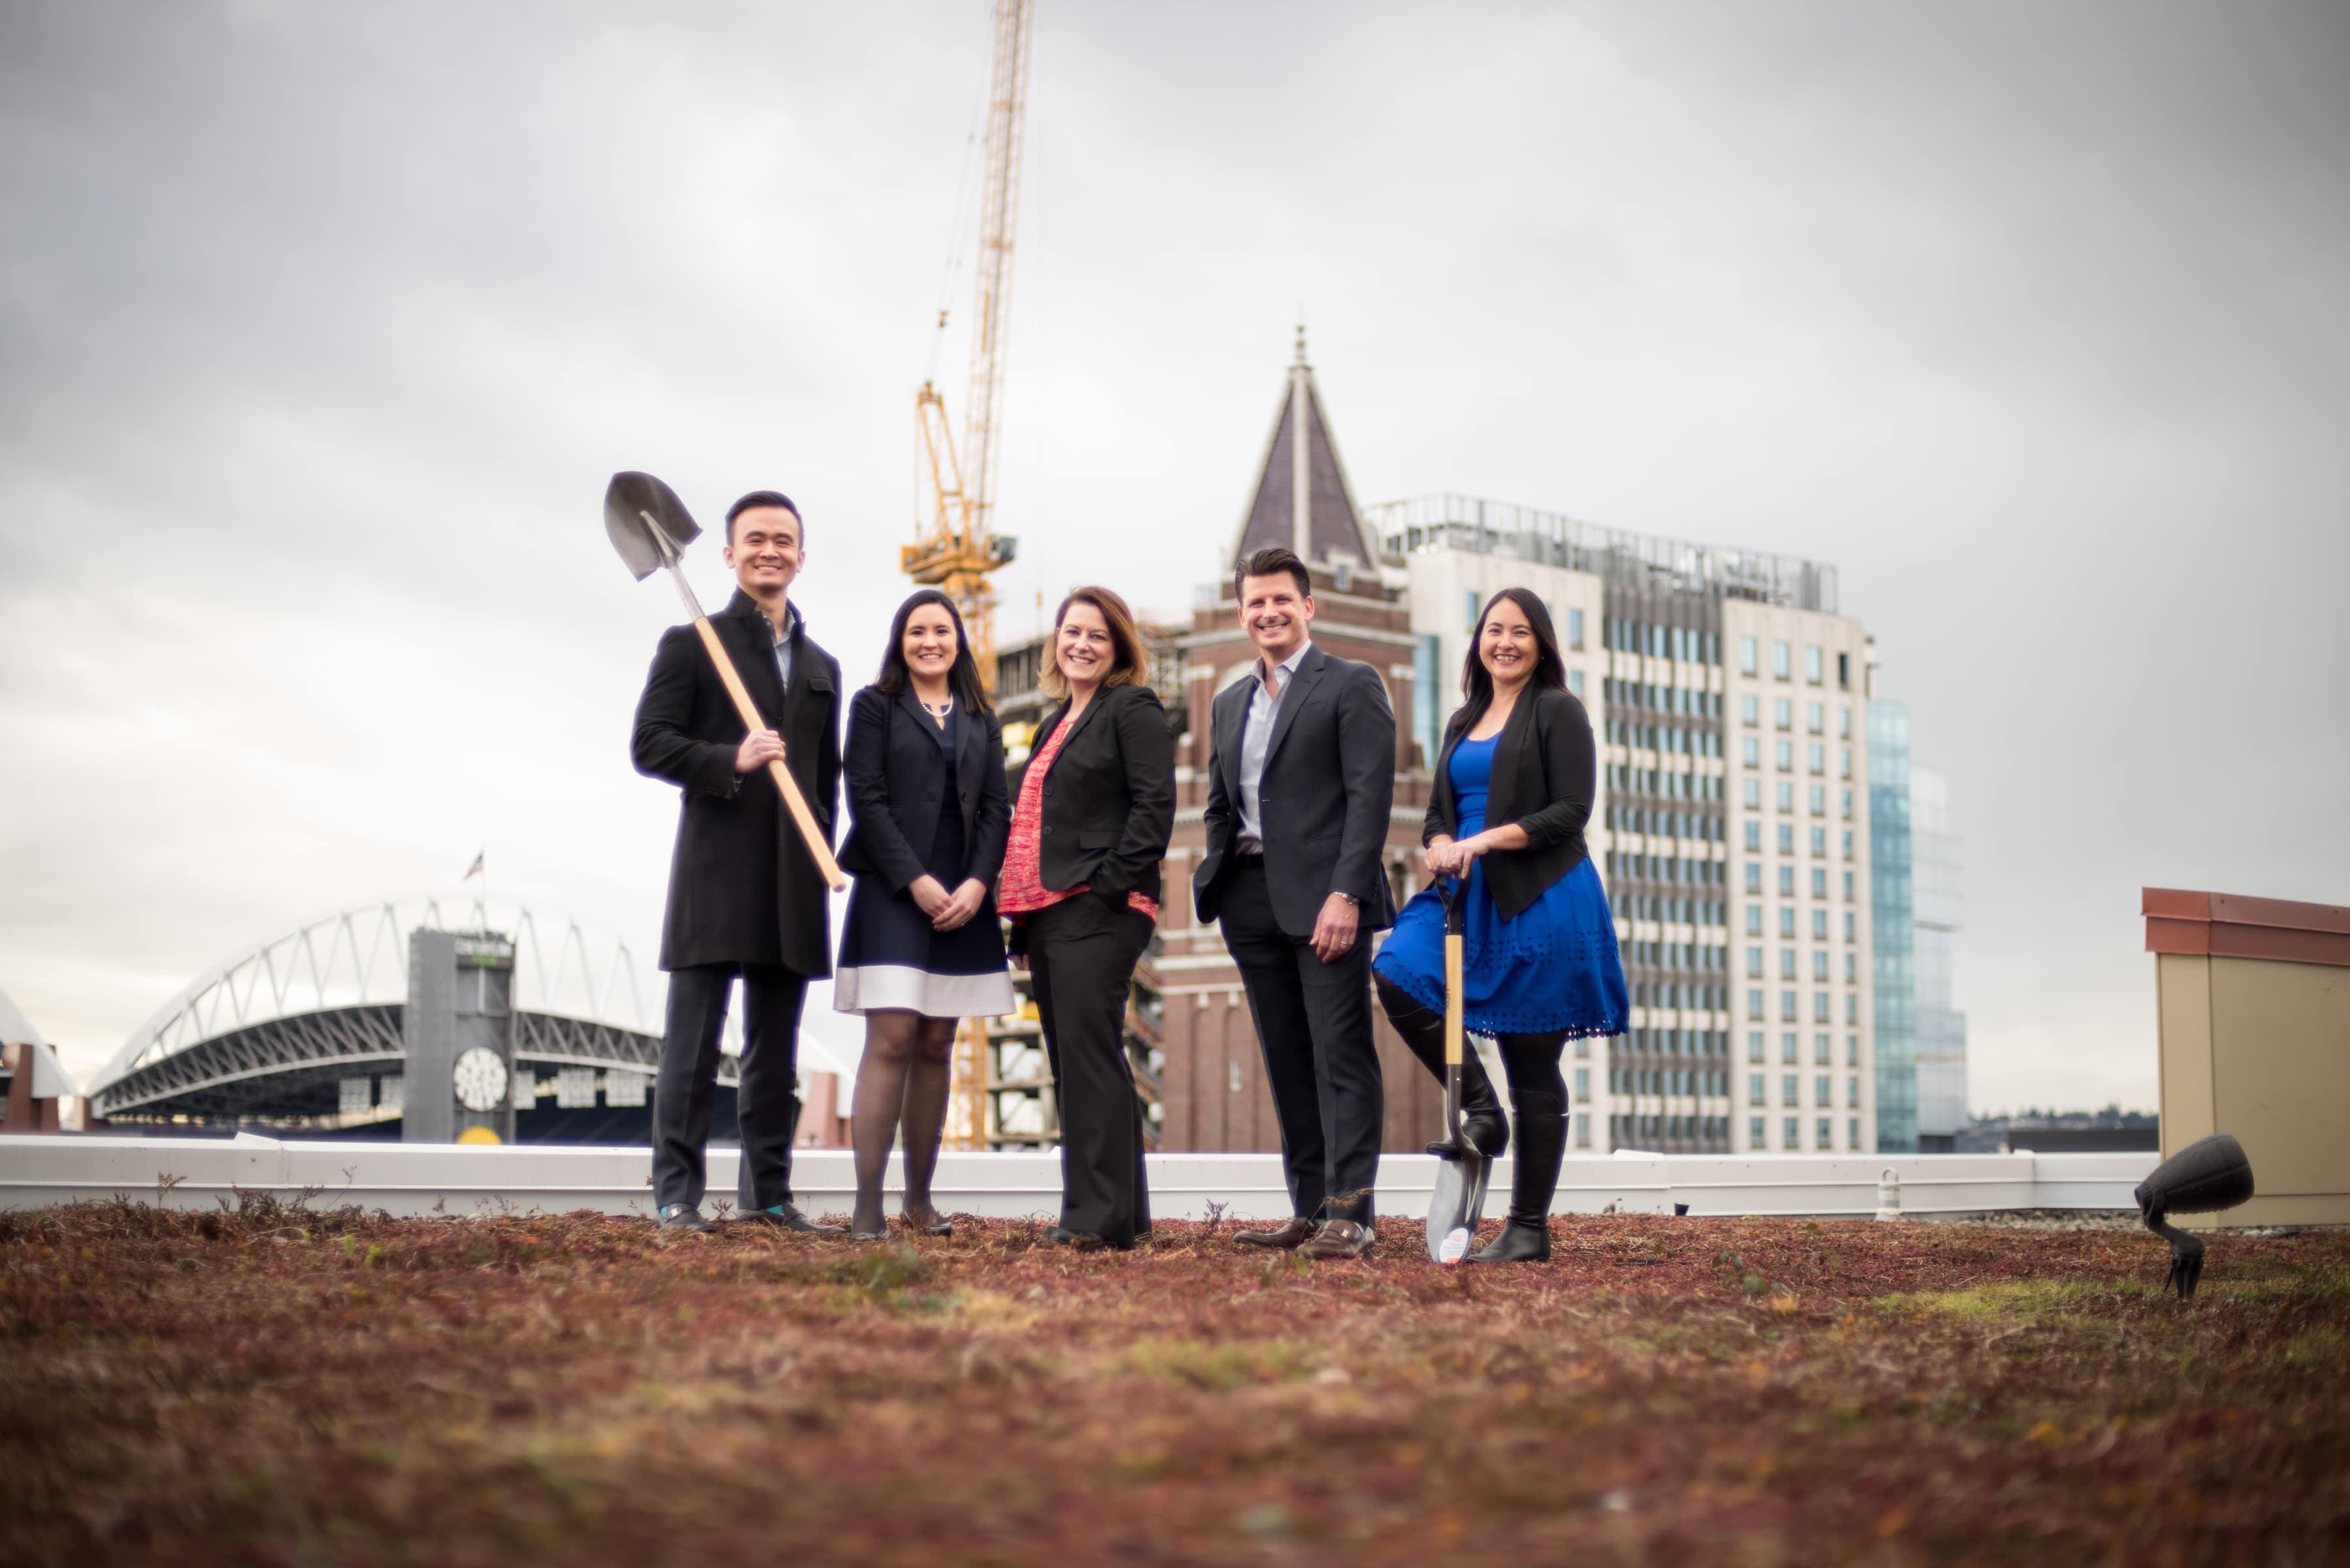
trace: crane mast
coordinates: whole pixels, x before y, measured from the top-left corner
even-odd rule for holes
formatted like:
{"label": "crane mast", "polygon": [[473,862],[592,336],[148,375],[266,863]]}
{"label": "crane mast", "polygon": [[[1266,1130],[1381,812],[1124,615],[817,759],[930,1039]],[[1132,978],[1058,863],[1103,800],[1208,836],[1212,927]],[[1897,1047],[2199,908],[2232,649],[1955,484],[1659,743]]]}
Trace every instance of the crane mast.
{"label": "crane mast", "polygon": [[[994,694],[997,673],[993,593],[989,576],[1014,559],[1015,541],[993,532],[993,482],[1000,441],[1012,263],[1017,212],[1033,0],[996,0],[993,12],[993,65],[986,116],[985,160],[966,423],[961,448],[969,468],[959,459],[943,398],[928,380],[915,397],[918,437],[933,504],[914,541],[901,551],[901,569],[918,584],[941,588],[958,607],[983,689]],[[962,1020],[952,1055],[948,1121],[943,1142],[951,1148],[986,1148],[988,1054],[985,1020]]]}

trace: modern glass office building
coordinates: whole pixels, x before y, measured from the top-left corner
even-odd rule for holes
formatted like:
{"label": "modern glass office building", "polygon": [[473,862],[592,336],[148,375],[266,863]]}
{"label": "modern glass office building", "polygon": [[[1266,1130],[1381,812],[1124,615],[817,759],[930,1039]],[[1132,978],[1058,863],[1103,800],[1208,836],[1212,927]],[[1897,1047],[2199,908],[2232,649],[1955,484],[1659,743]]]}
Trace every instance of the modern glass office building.
{"label": "modern glass office building", "polygon": [[1908,719],[1906,703],[1874,699],[1867,703],[1869,817],[1871,846],[1877,1147],[1879,1152],[1915,1152],[1918,1148],[1914,907]]}
{"label": "modern glass office building", "polygon": [[1952,826],[1948,782],[1939,772],[1912,765],[1909,774],[1914,950],[1914,1015],[1918,1147],[1926,1152],[1950,1152],[1968,1122],[1966,1017],[1953,1006],[1953,948],[1962,914],[1960,840]]}

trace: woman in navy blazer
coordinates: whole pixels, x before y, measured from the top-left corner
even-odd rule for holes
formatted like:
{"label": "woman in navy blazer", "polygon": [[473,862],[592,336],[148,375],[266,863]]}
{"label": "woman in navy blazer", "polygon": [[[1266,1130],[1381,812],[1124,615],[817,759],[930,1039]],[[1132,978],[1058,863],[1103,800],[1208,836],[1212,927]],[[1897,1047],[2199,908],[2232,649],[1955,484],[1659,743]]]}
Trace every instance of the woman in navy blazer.
{"label": "woman in navy blazer", "polygon": [[880,1186],[900,1121],[904,1133],[904,1217],[926,1234],[951,1234],[929,1196],[947,1108],[953,1036],[962,1017],[1005,1014],[1015,1006],[993,893],[1004,857],[1009,821],[1001,724],[990,708],[957,611],[943,593],[925,587],[909,597],[896,615],[879,679],[852,700],[844,766],[855,820],[839,859],[856,877],[835,978],[835,1009],[866,1016],[867,1038],[850,1112],[858,1189],[851,1229],[856,1239],[879,1240],[886,1233]]}

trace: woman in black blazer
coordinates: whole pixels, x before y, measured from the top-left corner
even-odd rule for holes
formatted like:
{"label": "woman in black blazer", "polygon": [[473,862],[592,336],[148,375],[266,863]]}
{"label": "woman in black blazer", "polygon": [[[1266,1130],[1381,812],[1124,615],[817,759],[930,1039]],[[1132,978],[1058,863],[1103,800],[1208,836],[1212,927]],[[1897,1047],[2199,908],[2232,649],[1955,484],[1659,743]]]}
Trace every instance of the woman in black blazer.
{"label": "woman in black blazer", "polygon": [[[1466,884],[1463,1013],[1467,1029],[1497,1036],[1512,1091],[1518,1147],[1507,1228],[1471,1261],[1493,1263],[1548,1257],[1547,1219],[1564,1155],[1568,1103],[1559,1062],[1565,1039],[1622,1033],[1630,1011],[1611,913],[1584,839],[1596,789],[1596,753],[1587,712],[1565,687],[1564,666],[1545,606],[1530,591],[1507,587],[1486,605],[1462,676],[1463,704],[1448,723],[1424,826],[1425,860],[1431,877],[1451,876]],[[1444,914],[1433,886],[1408,903],[1372,967],[1382,1004],[1400,1035],[1440,1081],[1444,1077]],[[1463,1062],[1463,1138],[1487,1156],[1501,1154],[1510,1137],[1490,1083],[1471,1052]]]}
{"label": "woman in black blazer", "polygon": [[1064,701],[1035,736],[1014,814],[999,905],[1014,921],[1014,950],[1028,966],[1061,1115],[1064,1192],[1060,1222],[1047,1233],[1054,1242],[1078,1248],[1128,1247],[1149,1230],[1141,1108],[1124,1047],[1124,1020],[1133,971],[1156,926],[1160,867],[1174,825],[1173,746],[1163,707],[1147,685],[1148,653],[1124,600],[1104,587],[1075,589],[1061,604],[1044,665],[1043,685]]}
{"label": "woman in black blazer", "polygon": [[880,1189],[893,1138],[902,1119],[904,1133],[903,1215],[912,1227],[931,1234],[951,1234],[930,1193],[948,1101],[953,1038],[962,1018],[1006,1014],[1014,1005],[993,894],[1004,856],[1008,822],[1001,725],[990,708],[957,611],[943,593],[927,587],[909,597],[896,615],[879,679],[852,700],[844,763],[855,820],[839,859],[856,877],[835,976],[835,1009],[866,1015],[867,1040],[850,1110],[858,1191],[850,1231],[857,1240],[879,1240],[886,1232]]}

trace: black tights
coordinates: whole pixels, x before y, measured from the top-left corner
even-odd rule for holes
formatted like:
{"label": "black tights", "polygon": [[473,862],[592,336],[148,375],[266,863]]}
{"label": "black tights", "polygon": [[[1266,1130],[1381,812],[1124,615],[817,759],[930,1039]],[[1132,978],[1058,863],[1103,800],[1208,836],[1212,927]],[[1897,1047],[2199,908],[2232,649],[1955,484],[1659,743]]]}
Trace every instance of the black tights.
{"label": "black tights", "polygon": [[904,1184],[902,1206],[910,1217],[924,1222],[935,1215],[930,1192],[948,1105],[952,1048],[958,1019],[930,1017],[909,1011],[889,1010],[867,1013],[867,1044],[857,1078],[851,1110],[851,1129],[857,1187],[852,1230],[871,1235],[885,1229],[881,1192],[887,1161],[902,1118]]}
{"label": "black tights", "polygon": [[[1551,1114],[1565,1115],[1569,1099],[1561,1066],[1565,1030],[1529,1033],[1503,1033],[1497,1038],[1514,1107],[1523,1114],[1529,1106],[1528,1096],[1539,1096],[1532,1103]],[[1420,1061],[1442,1081],[1444,1017],[1424,1006],[1375,971],[1375,981],[1384,1012]],[[1472,1072],[1482,1077],[1482,1067],[1472,1065],[1475,1051],[1464,1040],[1464,1077]]]}

